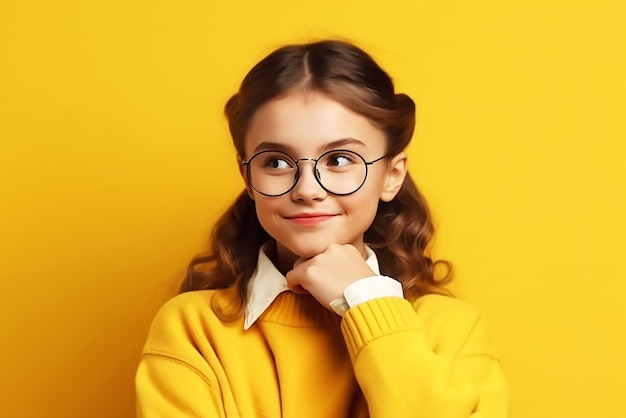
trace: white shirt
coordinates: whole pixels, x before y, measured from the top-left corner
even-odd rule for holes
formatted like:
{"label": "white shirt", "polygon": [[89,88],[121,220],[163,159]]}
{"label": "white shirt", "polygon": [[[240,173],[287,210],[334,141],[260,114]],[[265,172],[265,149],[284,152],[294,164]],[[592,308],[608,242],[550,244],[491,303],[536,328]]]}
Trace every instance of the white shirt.
{"label": "white shirt", "polygon": [[[248,297],[245,311],[244,330],[249,329],[260,316],[265,312],[280,293],[289,290],[285,276],[277,269],[266,254],[263,245],[259,252],[257,266],[248,284]],[[344,291],[344,298],[349,308],[376,298],[385,297],[404,297],[401,284],[394,279],[387,276],[381,276],[377,258],[373,250],[365,245],[366,258],[365,262],[376,275],[361,279],[349,285]]]}

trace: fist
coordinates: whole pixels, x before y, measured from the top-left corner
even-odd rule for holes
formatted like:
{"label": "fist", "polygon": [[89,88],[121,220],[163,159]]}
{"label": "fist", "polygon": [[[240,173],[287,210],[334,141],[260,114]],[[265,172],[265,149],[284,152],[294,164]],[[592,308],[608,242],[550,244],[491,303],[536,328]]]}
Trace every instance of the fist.
{"label": "fist", "polygon": [[289,288],[294,292],[301,293],[303,289],[312,295],[324,306],[328,308],[331,301],[342,297],[346,287],[359,279],[375,275],[356,248],[349,244],[332,244],[321,253],[308,259],[301,258],[296,261],[292,270],[287,273],[286,277]]}

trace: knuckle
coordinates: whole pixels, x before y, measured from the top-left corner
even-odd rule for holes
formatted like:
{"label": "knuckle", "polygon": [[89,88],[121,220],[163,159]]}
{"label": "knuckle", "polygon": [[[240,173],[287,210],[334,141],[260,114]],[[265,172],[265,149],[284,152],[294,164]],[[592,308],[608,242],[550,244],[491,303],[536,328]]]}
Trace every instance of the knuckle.
{"label": "knuckle", "polygon": [[319,273],[319,267],[314,264],[310,264],[312,265],[307,266],[304,272],[303,271],[302,280],[304,282],[309,283],[313,282]]}

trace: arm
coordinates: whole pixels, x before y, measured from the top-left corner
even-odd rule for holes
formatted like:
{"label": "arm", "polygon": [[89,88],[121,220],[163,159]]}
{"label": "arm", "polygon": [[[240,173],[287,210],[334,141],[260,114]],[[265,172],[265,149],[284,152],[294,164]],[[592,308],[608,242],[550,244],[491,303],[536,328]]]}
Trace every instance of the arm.
{"label": "arm", "polygon": [[137,417],[225,417],[217,385],[209,379],[200,371],[184,361],[166,354],[144,353],[136,374],[136,389]]}
{"label": "arm", "polygon": [[[351,308],[342,321],[342,329],[352,360],[357,379],[367,401],[371,418],[388,417],[391,413],[394,417],[499,418],[508,416],[508,391],[496,356],[491,348],[483,320],[458,302],[443,303],[440,314],[447,317],[445,321],[436,320],[435,331],[427,325],[409,302],[401,298],[392,297],[373,300]],[[436,316],[436,315],[425,314],[426,319]]]}
{"label": "arm", "polygon": [[137,417],[204,417],[225,417],[225,407],[218,379],[210,363],[217,361],[212,352],[194,337],[199,326],[187,316],[185,294],[171,300],[163,306],[153,320],[135,377]]}
{"label": "arm", "polygon": [[[368,289],[365,299],[359,296],[343,318],[342,330],[359,384],[366,399],[371,418],[397,417],[452,418],[500,418],[508,416],[508,392],[497,358],[489,343],[484,324],[476,312],[460,301],[442,296],[430,295],[418,299],[413,307],[404,297],[393,297],[385,290],[382,297],[372,296]],[[372,270],[367,266],[359,252],[353,246],[332,244],[322,253],[310,259],[299,259],[286,277],[291,288],[300,286],[308,291],[324,306],[329,307],[334,301],[343,297],[350,303],[350,297],[344,293],[352,286],[361,287],[357,282],[372,275]],[[379,289],[374,289],[372,293],[378,293]]]}

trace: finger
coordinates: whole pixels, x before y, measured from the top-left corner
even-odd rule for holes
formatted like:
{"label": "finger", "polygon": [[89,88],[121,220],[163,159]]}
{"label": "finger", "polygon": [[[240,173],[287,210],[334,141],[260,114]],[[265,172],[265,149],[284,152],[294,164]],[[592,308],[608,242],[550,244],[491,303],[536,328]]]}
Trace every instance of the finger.
{"label": "finger", "polygon": [[289,289],[293,292],[297,294],[308,294],[309,292],[300,285],[299,284],[295,284],[297,285],[289,286]]}
{"label": "finger", "polygon": [[295,271],[293,270],[289,271],[286,276],[287,282],[287,287],[293,292],[299,294],[305,294],[309,293],[307,290],[298,283],[296,276],[293,272]]}
{"label": "finger", "polygon": [[298,257],[294,263],[293,268],[294,269],[295,269],[303,263],[309,260],[308,258],[300,257],[299,258]]}

